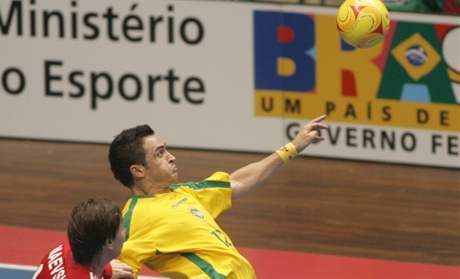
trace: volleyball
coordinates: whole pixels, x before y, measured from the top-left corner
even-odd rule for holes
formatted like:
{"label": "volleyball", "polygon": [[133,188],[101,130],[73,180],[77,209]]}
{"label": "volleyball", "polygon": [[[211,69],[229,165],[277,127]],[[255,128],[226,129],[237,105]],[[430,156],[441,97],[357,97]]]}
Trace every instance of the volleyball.
{"label": "volleyball", "polygon": [[337,28],[343,40],[354,47],[361,48],[368,48],[377,44],[383,40],[385,35],[389,29],[390,22],[388,10],[380,0],[345,0],[339,7],[337,15]]}

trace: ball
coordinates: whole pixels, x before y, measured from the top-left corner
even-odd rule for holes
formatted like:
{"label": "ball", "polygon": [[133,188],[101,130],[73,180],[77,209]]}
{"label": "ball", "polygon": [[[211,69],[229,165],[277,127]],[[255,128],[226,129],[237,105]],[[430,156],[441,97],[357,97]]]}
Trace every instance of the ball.
{"label": "ball", "polygon": [[361,48],[368,48],[373,46],[382,41],[389,28],[390,22],[388,10],[380,0],[345,0],[339,7],[337,15],[337,28],[343,40],[354,47]]}

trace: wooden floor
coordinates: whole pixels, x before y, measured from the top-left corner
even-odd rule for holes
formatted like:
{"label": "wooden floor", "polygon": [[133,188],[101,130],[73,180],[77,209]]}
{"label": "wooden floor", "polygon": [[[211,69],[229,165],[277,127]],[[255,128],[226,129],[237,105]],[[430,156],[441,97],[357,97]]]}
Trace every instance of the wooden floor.
{"label": "wooden floor", "polygon": [[[266,184],[235,201],[231,210],[223,214],[218,221],[238,246],[309,252],[453,265],[460,265],[460,170],[428,168],[308,158],[298,158],[287,165]],[[0,225],[5,225],[64,230],[70,210],[77,202],[92,196],[112,199],[121,205],[129,197],[129,191],[112,178],[107,161],[108,145],[57,143],[0,139]],[[172,153],[176,156],[182,181],[200,180],[216,170],[230,171],[260,158],[264,155],[223,152],[199,151],[171,149]]]}

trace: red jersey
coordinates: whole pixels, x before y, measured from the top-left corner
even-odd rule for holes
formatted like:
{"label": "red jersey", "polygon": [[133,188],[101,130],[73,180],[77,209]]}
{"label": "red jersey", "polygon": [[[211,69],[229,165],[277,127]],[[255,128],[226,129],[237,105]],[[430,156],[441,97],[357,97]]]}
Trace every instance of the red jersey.
{"label": "red jersey", "polygon": [[[60,245],[53,249],[47,254],[43,258],[39,267],[33,278],[34,279],[96,279],[99,278],[90,271],[89,267],[76,263],[73,257],[70,245],[67,240],[65,243]],[[104,269],[103,276],[104,279],[110,279],[112,275],[112,270],[110,264],[107,264]]]}

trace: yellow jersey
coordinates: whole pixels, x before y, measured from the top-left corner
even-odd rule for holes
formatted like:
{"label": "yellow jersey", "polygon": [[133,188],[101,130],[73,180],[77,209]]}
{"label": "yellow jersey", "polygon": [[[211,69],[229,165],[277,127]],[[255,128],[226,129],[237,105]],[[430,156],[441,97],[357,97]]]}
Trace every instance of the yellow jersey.
{"label": "yellow jersey", "polygon": [[123,209],[124,223],[127,235],[119,259],[131,266],[137,276],[142,264],[170,278],[230,278],[237,278],[248,279],[255,278],[255,273],[253,267],[237,250],[228,236],[219,226],[215,220],[223,211],[231,207],[231,190],[228,173],[217,172],[203,181],[174,184],[169,187],[169,192],[151,196],[133,196],[128,200]]}

